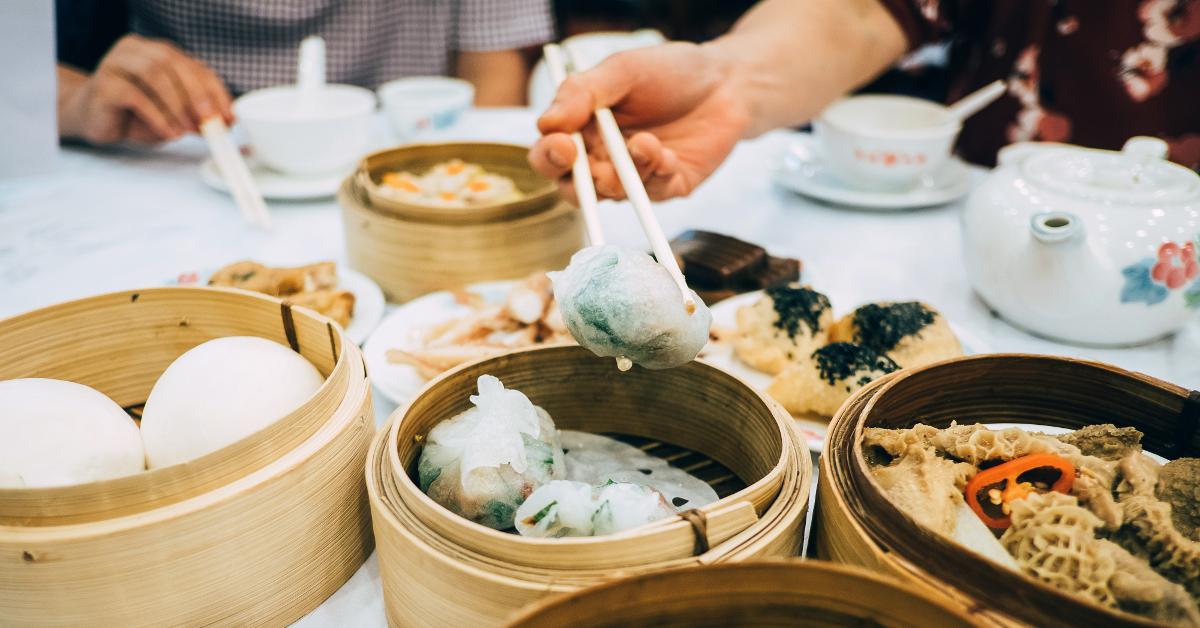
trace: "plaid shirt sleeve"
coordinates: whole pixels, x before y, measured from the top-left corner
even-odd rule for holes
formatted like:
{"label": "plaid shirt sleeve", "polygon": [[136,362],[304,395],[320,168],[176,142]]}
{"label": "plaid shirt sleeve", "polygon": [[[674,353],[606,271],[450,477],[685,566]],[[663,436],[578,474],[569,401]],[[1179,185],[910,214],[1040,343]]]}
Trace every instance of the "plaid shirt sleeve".
{"label": "plaid shirt sleeve", "polygon": [[457,17],[457,39],[454,49],[466,51],[487,51],[516,49],[543,44],[554,37],[554,28],[549,0],[462,0]]}

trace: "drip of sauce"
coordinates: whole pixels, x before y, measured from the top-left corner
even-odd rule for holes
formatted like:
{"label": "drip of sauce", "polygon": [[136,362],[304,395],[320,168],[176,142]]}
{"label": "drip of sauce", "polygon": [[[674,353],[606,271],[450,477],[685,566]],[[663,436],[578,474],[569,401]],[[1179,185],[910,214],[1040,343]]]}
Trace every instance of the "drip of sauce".
{"label": "drip of sauce", "polygon": [[771,297],[778,317],[775,326],[786,331],[790,337],[795,337],[800,330],[800,323],[803,322],[812,336],[821,329],[820,318],[823,313],[830,308],[830,301],[826,296],[806,287],[777,287],[767,289],[766,294]]}
{"label": "drip of sauce", "polygon": [[916,334],[935,321],[936,314],[917,301],[888,304],[869,304],[856,309],[853,318],[855,333],[855,340],[860,344],[881,353],[890,352],[905,338]]}
{"label": "drip of sauce", "polygon": [[851,343],[840,342],[830,344],[815,351],[813,356],[822,379],[833,385],[857,375],[861,374],[855,383],[861,386],[873,381],[875,372],[890,373],[900,368],[893,360],[867,347]]}
{"label": "drip of sauce", "polygon": [[622,372],[626,372],[632,368],[633,364],[632,360],[622,355],[616,357],[616,361],[618,370]]}

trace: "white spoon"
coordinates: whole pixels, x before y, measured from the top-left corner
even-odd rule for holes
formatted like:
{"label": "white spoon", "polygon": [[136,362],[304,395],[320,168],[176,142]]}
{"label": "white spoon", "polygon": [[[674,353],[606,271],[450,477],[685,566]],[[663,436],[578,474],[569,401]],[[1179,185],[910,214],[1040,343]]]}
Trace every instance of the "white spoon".
{"label": "white spoon", "polygon": [[309,112],[317,107],[317,93],[326,87],[326,55],[324,39],[318,36],[310,36],[303,40],[299,48],[297,67],[297,78],[296,82],[299,94],[296,106],[298,112]]}
{"label": "white spoon", "polygon": [[990,104],[1006,92],[1007,86],[1002,80],[997,80],[964,97],[947,108],[950,115],[960,121],[967,119]]}

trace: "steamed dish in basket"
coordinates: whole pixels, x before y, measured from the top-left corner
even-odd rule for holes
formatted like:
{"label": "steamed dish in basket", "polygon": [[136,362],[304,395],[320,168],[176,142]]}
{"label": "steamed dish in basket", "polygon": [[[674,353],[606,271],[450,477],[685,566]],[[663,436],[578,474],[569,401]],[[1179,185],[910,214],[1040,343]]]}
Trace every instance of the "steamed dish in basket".
{"label": "steamed dish in basket", "polygon": [[34,488],[81,484],[129,475],[142,471],[145,466],[141,437],[134,421],[122,408],[102,393],[86,385],[60,380],[31,378],[0,381],[0,488]]}
{"label": "steamed dish in basket", "polygon": [[717,501],[716,492],[704,482],[630,446],[599,435],[557,430],[550,415],[517,390],[506,389],[496,377],[485,375],[478,379],[478,394],[469,398],[474,407],[440,422],[427,434],[417,465],[417,483],[430,498],[457,515],[499,531],[513,529],[524,536],[551,537],[607,535],[633,528]]}
{"label": "steamed dish in basket", "polygon": [[1127,612],[1157,621],[1200,626],[1200,459],[1179,459],[1162,465],[1142,452],[1140,431],[1100,424],[1056,437],[1017,429],[991,430],[982,425],[954,425],[943,430],[919,423],[910,429],[866,428],[862,445],[875,481],[896,506],[922,526],[950,538],[976,552],[1050,586],[1114,610]]}
{"label": "steamed dish in basket", "polygon": [[633,363],[651,369],[671,368],[690,362],[708,342],[712,315],[694,291],[689,291],[695,302],[695,311],[687,311],[679,290],[666,269],[643,252],[610,245],[588,247],[575,254],[566,269],[551,276],[564,323],[578,343],[599,356],[616,358],[620,369],[627,370]]}
{"label": "steamed dish in basket", "polygon": [[406,171],[389,172],[382,176],[379,191],[383,196],[398,201],[419,205],[450,208],[462,208],[515,201],[524,197],[511,178],[486,171],[481,165],[467,163],[459,159],[453,159],[434,166],[422,174]]}
{"label": "steamed dish in basket", "polygon": [[808,286],[782,286],[767,289],[758,301],[737,311],[733,347],[738,358],[753,368],[775,376],[766,391],[793,414],[831,417],[854,392],[872,381],[902,368],[914,368],[962,354],[962,347],[942,315],[930,306],[917,302],[888,302],[863,305],[840,319],[835,319],[830,299]]}
{"label": "steamed dish in basket", "polygon": [[131,475],[141,471],[186,462],[222,448],[276,422],[308,401],[324,383],[324,377],[304,358],[284,346],[260,337],[232,337],[212,339],[181,354],[160,376],[147,398],[139,424],[123,408],[99,391],[75,382],[37,378],[0,381],[0,488],[33,488],[74,485]]}
{"label": "steamed dish in basket", "polygon": [[143,412],[141,426],[148,468],[153,468],[185,462],[229,445],[281,419],[311,398],[324,382],[324,377],[303,357],[283,345],[258,337],[236,336],[211,340],[194,347],[177,358],[160,377],[151,391]]}

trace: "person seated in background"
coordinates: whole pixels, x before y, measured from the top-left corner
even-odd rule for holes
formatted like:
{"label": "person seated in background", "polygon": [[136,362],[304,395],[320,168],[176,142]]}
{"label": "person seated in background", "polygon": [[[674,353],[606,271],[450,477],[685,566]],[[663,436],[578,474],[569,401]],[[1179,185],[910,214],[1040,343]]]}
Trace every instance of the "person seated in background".
{"label": "person seated in background", "polygon": [[1003,144],[1031,140],[1064,142],[1116,150],[1132,135],[1154,135],[1168,142],[1171,160],[1200,170],[1200,0],[1020,0],[764,0],[743,17],[728,35],[702,45],[678,43],[620,53],[587,72],[567,79],[538,123],[544,135],[529,154],[532,165],[545,176],[560,178],[567,194],[574,195],[568,178],[576,149],[568,133],[584,130],[597,192],[605,197],[623,198],[623,191],[590,122],[595,106],[609,106],[627,134],[629,150],[653,199],[686,196],[718,167],[739,140],[809,121],[831,102],[868,82],[913,49],[933,41],[949,41],[950,102],[999,78],[1007,81],[1008,94],[964,123],[957,150],[966,160],[990,166]]}
{"label": "person seated in background", "polygon": [[60,138],[103,144],[126,142],[155,144],[197,131],[200,122],[217,114],[232,122],[231,97],[251,90],[295,81],[296,52],[303,37],[320,34],[326,41],[328,81],[375,88],[385,81],[406,76],[453,75],[469,81],[475,86],[477,106],[523,105],[530,65],[526,53],[555,35],[548,0],[127,0],[123,32],[90,73],[70,63],[64,49],[79,49],[95,19],[111,18],[122,8],[119,3],[58,0],[59,47],[58,112]]}

